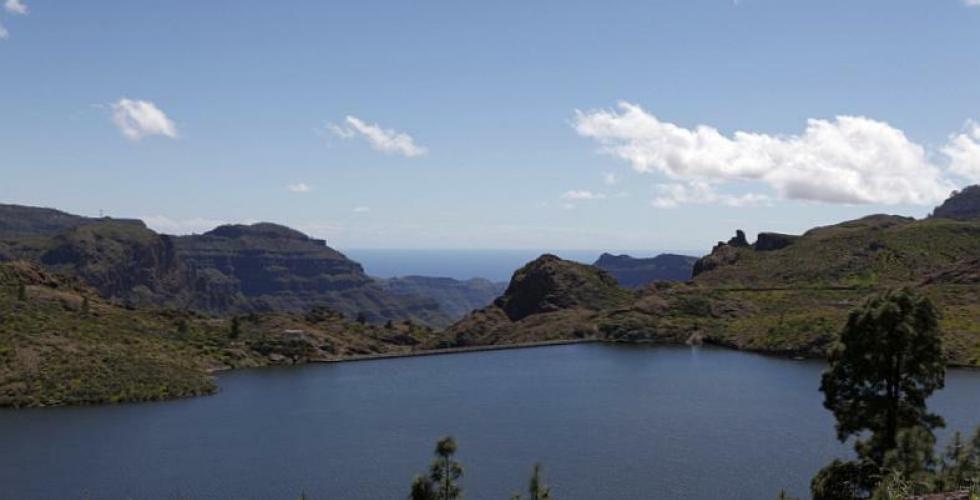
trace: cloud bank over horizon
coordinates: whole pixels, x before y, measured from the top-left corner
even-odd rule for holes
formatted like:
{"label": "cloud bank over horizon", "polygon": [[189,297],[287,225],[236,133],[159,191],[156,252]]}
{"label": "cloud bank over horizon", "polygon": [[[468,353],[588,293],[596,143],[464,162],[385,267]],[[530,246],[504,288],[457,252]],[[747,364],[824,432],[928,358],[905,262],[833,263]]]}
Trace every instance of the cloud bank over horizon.
{"label": "cloud bank over horizon", "polygon": [[[779,135],[740,131],[727,136],[714,127],[704,125],[688,128],[664,121],[635,104],[620,101],[616,110],[576,111],[573,125],[577,133],[600,144],[602,152],[627,161],[637,173],[660,173],[673,182],[655,186],[660,195],[651,202],[656,207],[667,208],[690,203],[718,203],[734,206],[768,203],[772,198],[838,204],[930,205],[941,201],[960,184],[955,179],[980,183],[980,124],[968,122],[962,133],[951,136],[948,143],[935,152],[906,138],[904,132],[884,122],[861,116],[838,116],[832,120],[810,119],[801,135]],[[772,193],[750,193],[739,196],[719,193],[717,188],[738,183],[768,188]],[[934,161],[935,156],[947,160],[944,167]]]}

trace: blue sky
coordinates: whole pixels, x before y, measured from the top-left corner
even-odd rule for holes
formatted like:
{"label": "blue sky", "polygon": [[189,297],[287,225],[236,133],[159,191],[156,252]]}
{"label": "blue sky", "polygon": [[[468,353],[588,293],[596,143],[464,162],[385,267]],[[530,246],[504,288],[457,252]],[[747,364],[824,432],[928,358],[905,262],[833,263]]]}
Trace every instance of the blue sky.
{"label": "blue sky", "polygon": [[952,188],[980,181],[980,112],[980,8],[965,0],[753,0],[445,2],[276,2],[243,0],[198,2],[2,0],[0,54],[0,202],[50,206],[81,214],[142,217],[163,232],[198,232],[220,222],[269,220],[298,227],[340,248],[476,248],[706,250],[738,229],[794,232],[879,211],[923,217]]}

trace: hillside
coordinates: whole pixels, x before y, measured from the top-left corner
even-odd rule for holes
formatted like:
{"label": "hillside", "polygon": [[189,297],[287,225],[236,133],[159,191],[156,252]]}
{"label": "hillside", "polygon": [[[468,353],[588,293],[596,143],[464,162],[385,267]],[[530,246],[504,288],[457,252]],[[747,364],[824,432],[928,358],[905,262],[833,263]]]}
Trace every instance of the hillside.
{"label": "hillside", "polygon": [[670,254],[663,254],[650,258],[637,258],[626,255],[615,255],[603,253],[593,265],[613,275],[621,286],[633,288],[645,285],[657,281],[686,281],[692,278],[694,265],[698,258],[689,256]]}
{"label": "hillside", "polygon": [[43,265],[48,271],[80,277],[103,297],[122,304],[168,307],[221,315],[263,311],[304,312],[315,306],[327,306],[351,317],[362,317],[373,324],[406,319],[436,327],[444,327],[471,310],[470,304],[486,305],[498,294],[482,283],[439,280],[381,283],[365,274],[361,266],[325,244],[287,227],[268,223],[222,226],[203,234],[177,237],[155,233],[138,220],[81,217],[50,209],[0,204],[0,261],[28,260]]}
{"label": "hillside", "polygon": [[[886,287],[911,286],[930,296],[942,312],[941,326],[948,357],[952,364],[980,366],[980,269],[977,258],[980,253],[980,220],[959,220],[936,216],[923,220],[887,215],[876,215],[810,230],[799,236],[763,232],[753,244],[740,230],[726,242],[721,242],[694,266],[694,279],[689,283],[662,283],[618,292],[607,286],[585,286],[587,298],[565,285],[576,276],[590,276],[589,283],[604,283],[598,270],[545,256],[525,267],[534,270],[551,269],[546,275],[564,276],[560,279],[522,279],[520,271],[495,305],[473,313],[446,330],[446,343],[460,346],[499,343],[520,343],[564,339],[590,339],[606,341],[672,343],[710,343],[740,349],[797,356],[823,357],[833,345],[850,309],[861,303],[867,295]],[[513,303],[528,303],[517,316],[503,307]],[[559,297],[545,302],[548,307],[532,307],[536,302],[525,297]]]}
{"label": "hillside", "polygon": [[703,285],[738,287],[783,287],[790,286],[823,287],[831,286],[862,287],[889,286],[917,282],[929,275],[947,268],[966,258],[980,254],[980,220],[966,221],[933,218],[921,220],[889,215],[871,215],[857,220],[811,229],[783,248],[766,251],[757,249],[755,245],[738,246],[727,243],[717,245],[711,254],[699,260],[695,267],[695,281]]}
{"label": "hillside", "polygon": [[41,406],[155,400],[206,394],[217,390],[209,374],[212,370],[336,359],[352,355],[411,351],[415,346],[434,340],[430,330],[409,324],[397,324],[386,327],[358,324],[331,310],[318,309],[305,314],[251,314],[238,319],[238,335],[233,335],[232,320],[206,317],[192,313],[152,308],[125,308],[101,299],[96,292],[75,279],[54,275],[26,262],[0,263],[0,406]]}

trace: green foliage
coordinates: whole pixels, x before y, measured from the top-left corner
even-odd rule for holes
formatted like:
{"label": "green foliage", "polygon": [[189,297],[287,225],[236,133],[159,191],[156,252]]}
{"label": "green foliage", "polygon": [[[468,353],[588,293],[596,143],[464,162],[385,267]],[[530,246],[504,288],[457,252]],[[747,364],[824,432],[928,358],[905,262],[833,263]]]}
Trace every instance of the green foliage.
{"label": "green foliage", "polygon": [[964,442],[962,435],[957,432],[943,454],[937,482],[945,489],[968,488],[974,488],[976,493],[980,493],[980,427],[978,427],[973,437],[968,441]]}
{"label": "green foliage", "polygon": [[22,302],[28,301],[27,289],[26,285],[23,283],[19,283],[17,290],[17,299]]}
{"label": "green foliage", "polygon": [[843,500],[868,499],[874,486],[873,478],[878,474],[878,467],[870,461],[848,461],[834,460],[832,463],[820,470],[811,482],[811,493],[814,500]]}
{"label": "green foliage", "polygon": [[430,466],[429,476],[416,476],[413,481],[409,496],[410,500],[457,500],[462,498],[462,490],[458,483],[463,474],[463,467],[453,459],[457,449],[456,441],[450,436],[446,436],[438,440],[436,445],[435,452],[436,457]]}
{"label": "green foliage", "polygon": [[[898,434],[895,448],[888,450],[884,456],[883,469],[889,473],[888,477],[901,478],[896,484],[901,484],[901,490],[909,489],[913,492],[919,493],[931,491],[934,485],[935,477],[932,471],[935,464],[934,448],[936,440],[931,431],[921,427],[916,427],[901,430]],[[893,488],[887,479],[883,485],[879,486],[878,490]]]}
{"label": "green foliage", "polygon": [[410,491],[408,496],[409,500],[437,500],[438,498],[434,485],[430,479],[422,475],[418,475],[413,480]]}
{"label": "green foliage", "polygon": [[536,463],[533,467],[532,477],[529,484],[529,500],[551,500],[550,488],[544,484],[541,475],[541,471],[542,467],[540,463]]}
{"label": "green foliage", "polygon": [[930,300],[908,289],[875,294],[860,308],[851,313],[838,345],[831,353],[829,370],[822,377],[821,390],[825,396],[824,406],[832,412],[837,420],[837,436],[842,441],[870,430],[870,437],[858,440],[856,446],[859,456],[882,466],[887,451],[896,448],[899,430],[920,427],[928,431],[944,424],[941,418],[927,412],[925,400],[935,390],[944,387],[945,366],[938,326],[938,314]]}

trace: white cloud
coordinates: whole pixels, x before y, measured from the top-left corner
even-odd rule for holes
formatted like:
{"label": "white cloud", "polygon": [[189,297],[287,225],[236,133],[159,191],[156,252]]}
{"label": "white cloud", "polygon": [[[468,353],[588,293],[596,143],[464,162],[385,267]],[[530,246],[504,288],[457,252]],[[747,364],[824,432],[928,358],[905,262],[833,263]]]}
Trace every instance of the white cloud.
{"label": "white cloud", "polygon": [[428,153],[427,148],[416,145],[413,138],[407,134],[390,129],[385,129],[377,124],[369,124],[354,116],[347,116],[345,120],[346,126],[341,126],[334,124],[328,124],[327,129],[336,136],[343,139],[350,139],[359,134],[366,139],[373,149],[389,154],[398,154],[408,157],[422,156]]}
{"label": "white cloud", "polygon": [[141,218],[148,227],[158,232],[166,234],[186,234],[207,232],[216,227],[226,223],[225,221],[202,218],[194,218],[177,220],[161,215],[142,216]]}
{"label": "white cloud", "polygon": [[606,197],[604,193],[597,193],[585,190],[570,190],[561,195],[561,200],[574,201],[583,201],[600,200]]}
{"label": "white cloud", "polygon": [[313,189],[308,185],[304,183],[298,183],[296,184],[292,184],[287,186],[287,190],[293,193],[309,193]]}
{"label": "white cloud", "polygon": [[358,213],[366,213],[371,211],[370,207],[364,206],[358,206],[353,209],[353,212]]}
{"label": "white cloud", "polygon": [[4,27],[1,23],[0,26],[0,40],[5,40],[9,38],[9,33]]}
{"label": "white cloud", "polygon": [[174,122],[169,119],[166,114],[150,101],[134,100],[124,98],[112,104],[113,113],[112,117],[114,122],[126,138],[137,141],[146,136],[155,135],[161,135],[171,138],[177,138],[177,131]]}
{"label": "white cloud", "polygon": [[4,6],[6,11],[13,14],[23,15],[27,15],[29,11],[28,7],[20,0],[6,0]]}
{"label": "white cloud", "polygon": [[980,6],[980,0],[964,0],[964,4],[967,6]]}
{"label": "white cloud", "polygon": [[738,131],[728,137],[711,126],[700,125],[690,129],[660,120],[637,105],[621,102],[617,111],[602,110],[586,112],[576,111],[575,128],[580,135],[594,139],[603,146],[603,151],[627,161],[639,172],[659,172],[674,180],[714,183],[752,181],[768,185],[781,198],[836,203],[931,204],[944,199],[955,186],[945,177],[942,169],[929,161],[925,148],[908,140],[903,132],[885,123],[863,117],[841,116],[832,121],[811,119],[802,135],[771,135]]}
{"label": "white cloud", "polygon": [[618,178],[616,174],[612,172],[607,172],[602,175],[605,185],[614,185],[618,182]]}
{"label": "white cloud", "polygon": [[752,193],[737,195],[718,193],[711,184],[699,181],[693,181],[686,184],[676,183],[655,185],[655,189],[659,192],[658,196],[651,201],[651,205],[658,208],[674,208],[684,204],[720,204],[733,207],[738,207],[768,204],[770,200],[768,196]]}
{"label": "white cloud", "polygon": [[948,144],[942,149],[942,153],[949,157],[951,161],[949,167],[952,172],[976,183],[980,183],[980,124],[971,120],[966,125],[963,132],[951,137]]}

